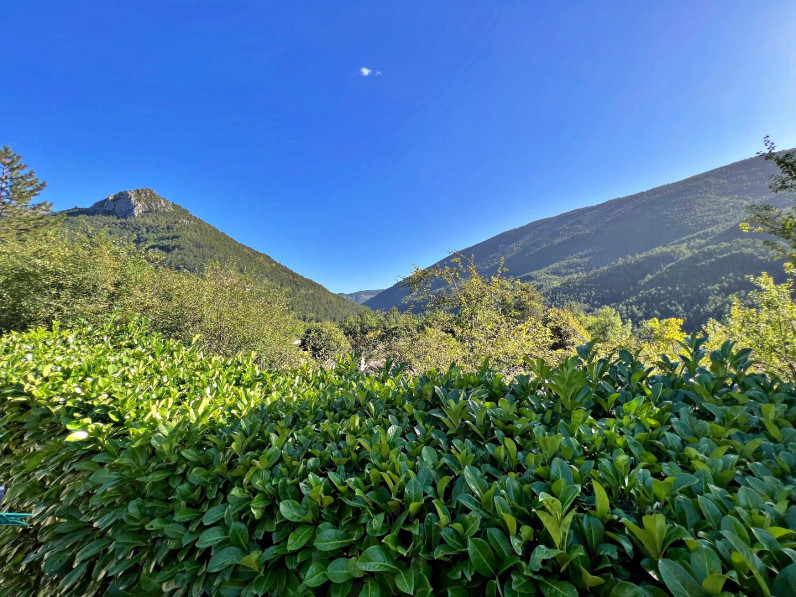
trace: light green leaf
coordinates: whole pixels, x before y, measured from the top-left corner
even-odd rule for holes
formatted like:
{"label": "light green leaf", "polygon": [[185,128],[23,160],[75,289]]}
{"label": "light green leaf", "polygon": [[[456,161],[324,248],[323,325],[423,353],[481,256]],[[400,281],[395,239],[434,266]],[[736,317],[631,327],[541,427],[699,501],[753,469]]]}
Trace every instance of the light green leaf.
{"label": "light green leaf", "polygon": [[89,433],[83,430],[79,430],[81,431],[76,431],[71,433],[66,437],[64,441],[68,442],[72,442],[84,440],[89,437]]}
{"label": "light green leaf", "polygon": [[719,595],[722,591],[724,583],[728,580],[728,576],[721,574],[711,574],[702,580],[701,587],[711,595]]}
{"label": "light green leaf", "polygon": [[517,534],[517,523],[515,517],[510,514],[501,511],[500,515],[507,527],[510,538]]}
{"label": "light green leaf", "polygon": [[605,518],[609,513],[610,509],[609,500],[606,491],[598,481],[594,480],[592,482],[595,497],[595,510],[601,518]]}
{"label": "light green leaf", "polygon": [[590,588],[604,584],[605,580],[599,577],[591,575],[583,566],[579,566],[581,574],[582,579],[585,585]]}
{"label": "light green leaf", "polygon": [[262,553],[261,551],[253,551],[239,561],[240,564],[249,568],[255,571],[260,571],[259,558]]}

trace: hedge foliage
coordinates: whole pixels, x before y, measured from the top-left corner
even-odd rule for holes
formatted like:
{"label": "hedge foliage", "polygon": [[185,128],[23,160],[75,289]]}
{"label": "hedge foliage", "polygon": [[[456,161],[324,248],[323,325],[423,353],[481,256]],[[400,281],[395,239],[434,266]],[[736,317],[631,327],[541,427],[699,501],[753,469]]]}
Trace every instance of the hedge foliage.
{"label": "hedge foliage", "polygon": [[181,345],[133,323],[124,328],[36,331],[5,336],[0,346],[0,480],[10,485],[3,508],[34,513],[31,528],[0,530],[0,593],[4,595],[448,595],[615,595],[791,595],[796,582],[796,394],[793,387],[752,372],[747,351],[734,351],[729,343],[710,355],[710,369],[699,367],[702,340],[692,338],[680,362],[659,365],[667,374],[655,374],[624,351],[615,359],[592,357],[586,347],[554,369],[541,361],[531,363],[532,374],[509,381],[488,369],[466,374],[458,368],[411,377],[392,369],[370,376],[344,360],[333,370],[304,369],[285,374],[259,370],[252,358],[207,357],[199,345]]}

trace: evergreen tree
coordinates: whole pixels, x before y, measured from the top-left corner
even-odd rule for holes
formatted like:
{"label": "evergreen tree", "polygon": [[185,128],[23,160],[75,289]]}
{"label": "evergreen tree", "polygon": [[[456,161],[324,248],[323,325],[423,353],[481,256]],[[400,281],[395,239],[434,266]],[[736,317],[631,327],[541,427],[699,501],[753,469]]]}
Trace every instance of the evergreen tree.
{"label": "evergreen tree", "polygon": [[9,146],[4,146],[0,152],[0,240],[4,240],[17,235],[50,226],[56,221],[48,218],[51,207],[50,203],[44,202],[33,204],[32,200],[46,187],[46,182],[38,180],[34,171],[21,161],[21,156],[13,152]]}

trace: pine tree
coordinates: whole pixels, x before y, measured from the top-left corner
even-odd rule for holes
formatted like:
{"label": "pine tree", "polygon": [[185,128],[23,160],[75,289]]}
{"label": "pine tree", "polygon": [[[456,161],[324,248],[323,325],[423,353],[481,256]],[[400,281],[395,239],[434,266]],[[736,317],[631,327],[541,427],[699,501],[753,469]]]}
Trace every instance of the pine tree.
{"label": "pine tree", "polygon": [[13,152],[8,146],[4,146],[0,152],[0,240],[5,240],[13,236],[49,227],[55,223],[55,219],[49,217],[51,204],[46,202],[30,203],[46,186],[46,182],[38,180],[34,171],[21,161],[21,156]]}

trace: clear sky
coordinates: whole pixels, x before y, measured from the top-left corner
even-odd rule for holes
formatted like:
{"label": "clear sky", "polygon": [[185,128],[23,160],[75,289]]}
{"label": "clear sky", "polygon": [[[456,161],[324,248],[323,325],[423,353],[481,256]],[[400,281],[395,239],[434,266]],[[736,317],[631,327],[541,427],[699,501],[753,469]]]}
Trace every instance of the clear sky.
{"label": "clear sky", "polygon": [[244,243],[338,292],[387,287],[417,264],[426,267],[449,253],[536,219],[674,181],[755,154],[767,133],[782,148],[796,145],[796,1],[563,2],[367,1],[266,1],[4,1],[0,23],[4,59],[0,87],[0,145],[9,144],[50,185],[42,196],[58,209],[88,205],[119,190],[148,186]]}

